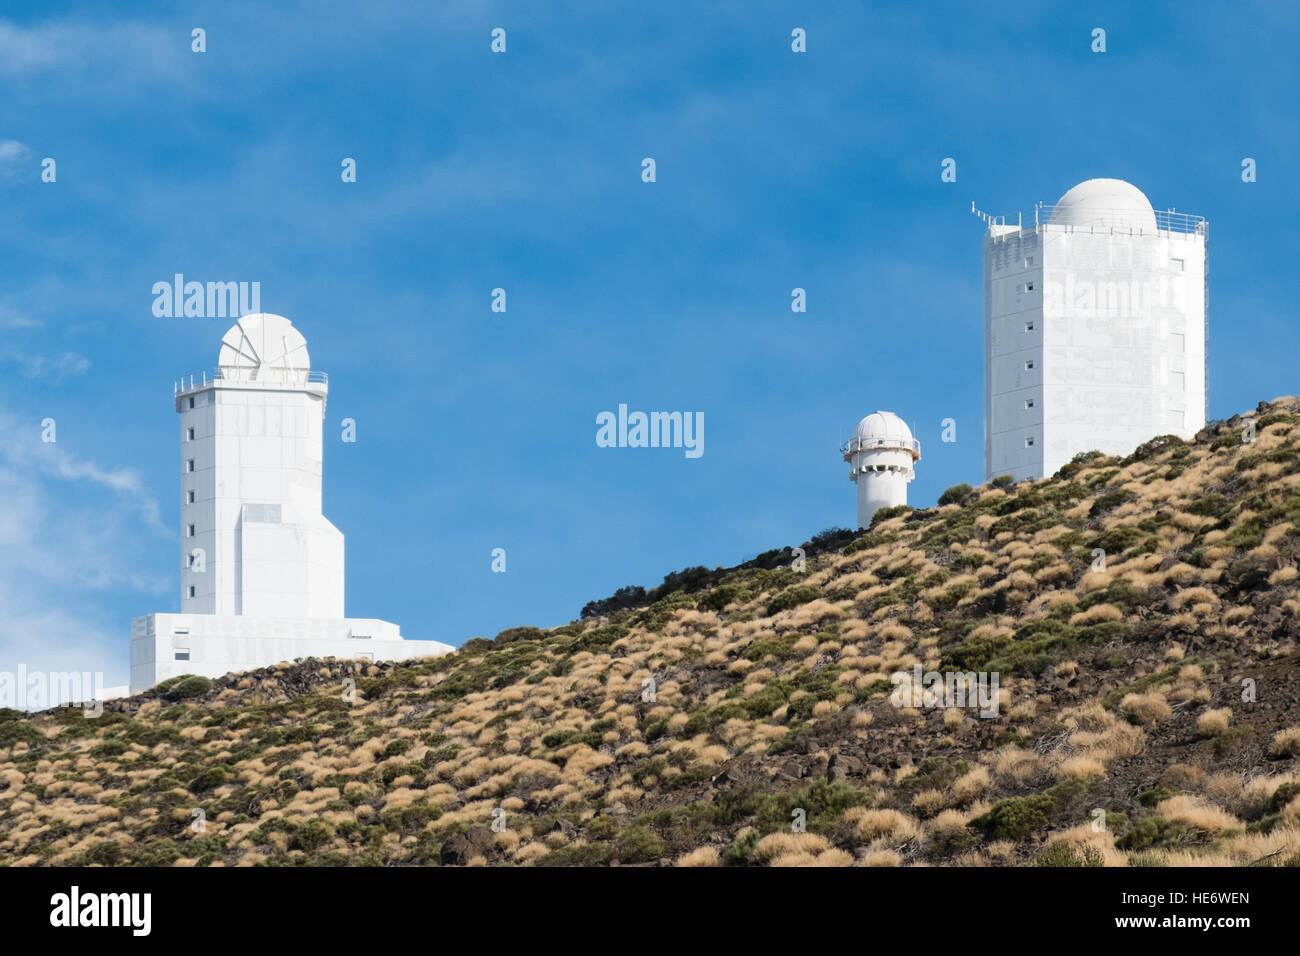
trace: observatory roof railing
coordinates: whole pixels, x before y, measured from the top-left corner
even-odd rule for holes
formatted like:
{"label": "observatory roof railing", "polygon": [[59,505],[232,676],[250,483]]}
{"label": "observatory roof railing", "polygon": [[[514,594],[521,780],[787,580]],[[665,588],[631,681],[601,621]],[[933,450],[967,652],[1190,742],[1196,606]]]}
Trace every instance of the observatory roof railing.
{"label": "observatory roof railing", "polygon": [[894,438],[862,438],[855,436],[842,443],[839,448],[841,454],[848,456],[861,451],[888,449],[898,449],[913,452],[919,457],[921,450],[920,441],[914,438],[906,440]]}
{"label": "observatory roof railing", "polygon": [[[1131,209],[1097,209],[1090,206],[1082,210],[1072,205],[1066,206],[1038,203],[1035,208],[1035,223],[1070,226],[1077,229],[1087,228],[1093,231],[1105,231],[1140,234],[1144,231],[1141,227],[1134,228],[1133,221],[1137,214]],[[1153,210],[1157,232],[1202,233],[1208,229],[1207,220],[1202,216],[1177,212],[1173,210]],[[1076,217],[1085,220],[1077,223],[1073,221]],[[1060,218],[1052,221],[1059,214]]]}
{"label": "observatory roof railing", "polygon": [[323,385],[328,387],[328,375],[323,371],[260,366],[256,367],[229,367],[206,370],[178,379],[174,382],[174,394],[178,395],[190,391],[205,388],[215,384],[250,384],[293,387],[304,387],[308,385]]}
{"label": "observatory roof railing", "polygon": [[[1133,221],[1139,214],[1132,209],[1100,209],[1090,206],[1084,210],[1072,205],[1045,204],[1041,202],[1035,205],[1032,214],[1032,227],[1037,229],[1048,225],[1095,233],[1141,235],[1149,231]],[[1208,235],[1208,221],[1202,216],[1177,212],[1173,210],[1153,210],[1155,233],[1171,233]],[[978,211],[972,202],[972,211],[987,224],[990,230],[1010,227],[1005,216],[994,216]],[[1030,229],[1029,216],[1018,212],[1016,229]]]}

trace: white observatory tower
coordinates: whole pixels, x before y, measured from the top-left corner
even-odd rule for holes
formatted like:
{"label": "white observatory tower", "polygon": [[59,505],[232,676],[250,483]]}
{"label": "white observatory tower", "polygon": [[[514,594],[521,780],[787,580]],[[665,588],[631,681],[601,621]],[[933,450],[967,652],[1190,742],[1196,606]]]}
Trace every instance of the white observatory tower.
{"label": "white observatory tower", "polygon": [[892,412],[877,411],[860,420],[852,438],[840,446],[842,458],[852,466],[848,478],[857,484],[858,528],[868,528],[876,512],[883,508],[906,504],[908,483],[914,478],[914,463],[921,458],[920,445],[904,422]]}
{"label": "white observatory tower", "polygon": [[1116,179],[1092,179],[1070,188],[1055,206],[1037,206],[1030,224],[1023,215],[1016,225],[982,215],[989,227],[984,239],[985,338],[985,478],[1009,473],[1018,480],[1048,477],[1079,453],[1093,450],[1125,456],[1146,440],[1166,433],[1190,439],[1205,424],[1207,407],[1208,223],[1198,216],[1154,210],[1141,189]]}
{"label": "white observatory tower", "polygon": [[344,618],[344,537],[322,514],[323,425],[329,381],[325,373],[311,370],[305,338],[282,316],[259,313],[242,316],[223,337],[216,369],[175,383],[174,402],[180,418],[181,530],[181,614],[153,614],[132,621],[131,690],[135,693],[169,677],[189,673],[212,677],[307,656],[393,660],[444,653],[453,649],[439,642],[403,640],[397,625],[381,620]]}

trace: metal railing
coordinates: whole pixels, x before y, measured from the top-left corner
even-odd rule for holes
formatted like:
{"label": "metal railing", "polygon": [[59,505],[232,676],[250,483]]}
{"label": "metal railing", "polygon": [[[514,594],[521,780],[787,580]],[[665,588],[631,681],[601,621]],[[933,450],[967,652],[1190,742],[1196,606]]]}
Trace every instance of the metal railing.
{"label": "metal railing", "polygon": [[[1108,232],[1141,234],[1145,231],[1134,226],[1135,213],[1130,209],[1086,209],[1087,223],[1076,225],[1070,213],[1075,211],[1073,206],[1064,208],[1040,202],[1034,209],[1034,222],[1046,224],[1060,211],[1061,218],[1051,224],[1080,229],[1086,228],[1095,232]],[[1163,233],[1204,233],[1208,225],[1204,216],[1194,216],[1186,212],[1175,212],[1171,209],[1153,209],[1156,216],[1156,231]]]}
{"label": "metal railing", "polygon": [[898,449],[913,452],[919,457],[921,449],[919,440],[913,439],[908,440],[885,438],[879,438],[865,439],[855,436],[840,445],[839,451],[846,456],[862,451],[886,449]]}
{"label": "metal railing", "polygon": [[[1058,204],[1040,203],[1035,204],[1032,217],[1033,228],[1037,229],[1047,225],[1064,226],[1076,231],[1107,234],[1143,235],[1148,231],[1134,223],[1135,213],[1130,209],[1100,210],[1090,208],[1080,214],[1085,220],[1077,223],[1073,221],[1074,207],[1065,207],[1059,220],[1050,222],[1058,209]],[[1173,210],[1153,210],[1155,222],[1155,233],[1171,233],[1208,235],[1208,221],[1202,216],[1177,212]],[[977,210],[972,202],[972,211],[990,228],[1007,226],[1006,216],[990,216]],[[1016,229],[1029,229],[1028,216],[1018,212]]]}
{"label": "metal railing", "polygon": [[174,395],[198,389],[205,388],[214,383],[245,384],[249,383],[303,387],[309,384],[319,384],[328,386],[328,375],[322,371],[259,366],[255,367],[229,367],[207,370],[174,380]]}

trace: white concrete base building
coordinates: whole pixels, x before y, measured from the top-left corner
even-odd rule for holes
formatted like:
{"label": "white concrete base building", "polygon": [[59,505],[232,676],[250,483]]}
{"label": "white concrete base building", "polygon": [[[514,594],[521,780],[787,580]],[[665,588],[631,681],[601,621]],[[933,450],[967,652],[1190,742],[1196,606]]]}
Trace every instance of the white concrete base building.
{"label": "white concrete base building", "polygon": [[323,425],[328,387],[326,374],[311,370],[305,340],[284,317],[258,313],[241,317],[223,338],[218,369],[175,383],[174,402],[181,419],[181,614],[161,613],[135,619],[132,624],[130,689],[135,693],[169,677],[190,673],[213,677],[308,656],[394,660],[435,655],[454,650],[444,643],[403,639],[396,623],[344,617],[344,537],[322,514]]}
{"label": "white concrete base building", "polygon": [[1124,456],[1144,442],[1163,433],[1190,439],[1205,424],[1207,407],[1206,365],[1207,355],[1208,225],[1201,217],[1154,209],[1139,188],[1117,179],[1093,179],[1071,188],[1056,205],[1036,207],[1032,223],[991,221],[984,239],[985,336],[985,480],[1006,473],[1019,480],[1049,477],[1078,453],[1094,450]]}
{"label": "white concrete base building", "polygon": [[849,479],[857,486],[857,521],[859,529],[869,527],[876,512],[883,508],[907,504],[907,484],[914,479],[914,463],[920,459],[920,443],[915,439],[905,422],[892,412],[877,411],[859,421],[853,438],[839,446],[843,460],[851,465]]}

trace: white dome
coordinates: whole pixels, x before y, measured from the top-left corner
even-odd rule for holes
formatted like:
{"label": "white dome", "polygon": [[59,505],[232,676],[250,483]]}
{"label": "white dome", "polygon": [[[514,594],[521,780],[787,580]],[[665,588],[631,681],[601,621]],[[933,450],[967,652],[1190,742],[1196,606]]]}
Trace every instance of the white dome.
{"label": "white dome", "polygon": [[920,459],[920,446],[903,420],[892,412],[877,411],[860,420],[852,438],[840,447],[846,461],[851,459],[856,453],[877,450],[900,450],[909,453],[914,461]]}
{"label": "white dome", "polygon": [[293,326],[290,320],[282,316],[266,313],[253,313],[241,317],[223,336],[218,365],[226,377],[271,378],[277,375],[288,380],[297,378],[310,369],[310,360],[304,337]]}
{"label": "white dome", "polygon": [[860,420],[855,432],[855,439],[863,443],[874,443],[878,440],[884,440],[889,443],[896,443],[908,444],[913,440],[913,436],[905,422],[894,413],[885,411],[877,411]]}
{"label": "white dome", "polygon": [[1066,225],[1078,228],[1101,228],[1128,231],[1155,232],[1157,228],[1153,207],[1143,192],[1131,183],[1116,179],[1100,178],[1085,181],[1068,190],[1054,207],[1049,222],[1058,225]]}

